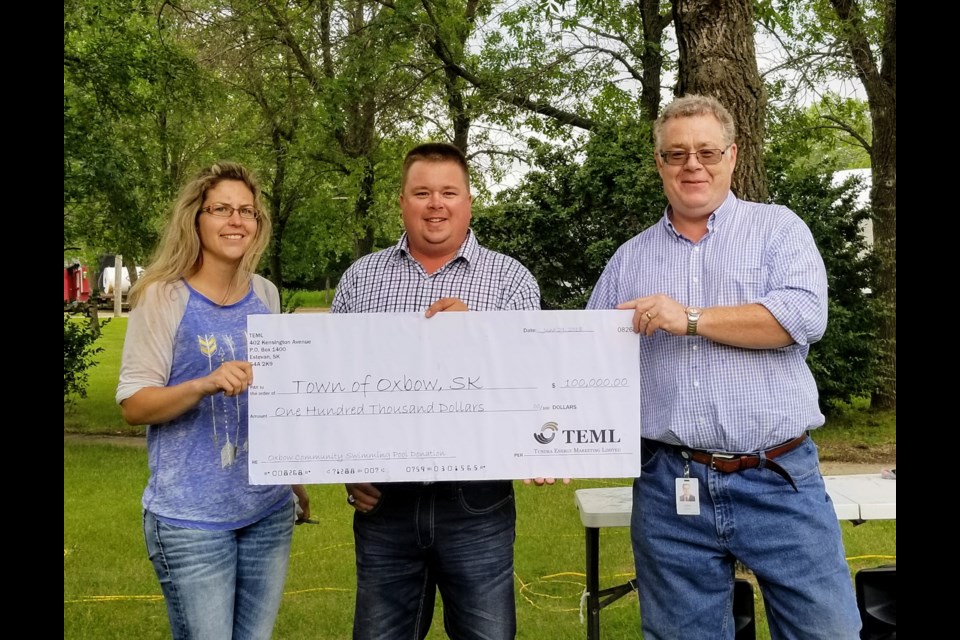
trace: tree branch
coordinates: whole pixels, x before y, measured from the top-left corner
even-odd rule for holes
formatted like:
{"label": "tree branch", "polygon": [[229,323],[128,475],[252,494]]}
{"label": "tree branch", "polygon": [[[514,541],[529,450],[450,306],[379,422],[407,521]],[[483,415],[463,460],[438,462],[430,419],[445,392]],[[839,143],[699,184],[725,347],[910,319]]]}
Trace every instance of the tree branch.
{"label": "tree branch", "polygon": [[435,31],[436,36],[431,40],[431,48],[443,64],[457,75],[479,90],[489,93],[501,101],[553,119],[563,124],[587,130],[592,130],[597,126],[592,119],[535,100],[527,96],[493,86],[459,64],[453,57],[449,48],[446,43],[440,36],[439,26],[433,14],[430,0],[421,0],[422,5]]}
{"label": "tree branch", "polygon": [[820,117],[825,120],[832,122],[837,126],[833,127],[829,127],[842,130],[852,137],[870,154],[872,149],[871,143],[867,140],[858,132],[847,123],[834,116],[827,114],[821,114]]}

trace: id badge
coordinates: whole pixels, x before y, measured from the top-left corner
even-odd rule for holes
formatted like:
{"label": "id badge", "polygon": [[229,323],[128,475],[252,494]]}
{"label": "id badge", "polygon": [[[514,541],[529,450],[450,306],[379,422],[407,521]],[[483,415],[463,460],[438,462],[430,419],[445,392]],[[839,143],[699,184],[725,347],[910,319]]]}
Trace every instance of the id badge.
{"label": "id badge", "polygon": [[676,509],[678,515],[700,515],[699,482],[697,478],[676,478]]}

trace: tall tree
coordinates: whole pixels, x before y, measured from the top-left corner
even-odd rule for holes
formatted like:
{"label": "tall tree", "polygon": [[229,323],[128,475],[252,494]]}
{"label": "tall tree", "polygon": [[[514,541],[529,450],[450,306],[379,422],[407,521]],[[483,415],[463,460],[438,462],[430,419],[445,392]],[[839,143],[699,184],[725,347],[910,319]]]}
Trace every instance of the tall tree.
{"label": "tall tree", "polygon": [[679,46],[679,67],[677,79],[676,96],[692,93],[714,96],[730,110],[737,125],[738,160],[732,186],[738,197],[761,202],[767,200],[768,191],[763,159],[765,128],[766,90],[758,70],[754,40],[753,0],[673,0],[674,24]]}
{"label": "tall tree", "polygon": [[[870,107],[872,126],[872,143],[869,148],[872,172],[871,203],[873,210],[874,249],[879,259],[878,292],[886,307],[882,330],[882,337],[886,346],[884,360],[884,379],[881,386],[873,395],[874,407],[885,409],[896,409],[896,0],[884,0],[880,6],[879,22],[882,26],[878,34],[859,0],[829,0],[843,26],[839,34],[848,51],[857,75],[864,87]],[[879,35],[878,60],[870,37],[871,33]]]}
{"label": "tall tree", "polygon": [[409,122],[419,122],[415,101],[408,103],[418,90],[416,79],[411,79],[406,63],[413,45],[409,35],[402,32],[404,25],[391,22],[389,12],[380,4],[371,0],[323,0],[315,4],[282,6],[274,2],[262,3],[263,16],[272,24],[277,42],[289,50],[298,66],[299,71],[322,108],[333,149],[318,149],[317,157],[338,167],[355,187],[353,201],[354,212],[355,258],[374,250],[377,227],[376,186],[380,147],[385,135],[409,116]]}
{"label": "tall tree", "polygon": [[867,96],[871,126],[870,137],[859,134],[856,123],[832,113],[828,118],[829,124],[839,128],[862,145],[869,155],[872,177],[870,194],[873,228],[873,249],[879,262],[874,290],[884,305],[880,340],[884,348],[881,383],[872,395],[873,407],[883,409],[896,409],[896,0],[779,0],[772,3],[762,2],[764,23],[778,36],[789,54],[782,67],[795,73],[791,79],[793,86],[806,89],[838,81],[856,81]]}
{"label": "tall tree", "polygon": [[81,244],[92,253],[121,253],[134,281],[136,264],[141,264],[152,249],[158,223],[188,161],[208,139],[202,132],[215,128],[202,121],[199,105],[208,97],[202,75],[190,53],[169,32],[169,24],[159,20],[137,0],[107,0],[95,3],[73,0],[64,4],[64,243]]}
{"label": "tall tree", "polygon": [[871,213],[860,196],[864,186],[857,177],[838,183],[835,172],[847,158],[822,152],[830,145],[836,146],[836,130],[823,126],[822,110],[836,105],[828,104],[802,109],[794,105],[783,107],[770,105],[768,123],[769,139],[766,160],[772,199],[792,209],[808,224],[824,259],[829,287],[829,324],[824,337],[811,348],[809,362],[817,382],[822,410],[833,412],[845,406],[853,398],[868,395],[879,384],[881,343],[878,339],[882,306],[873,291],[877,264],[875,253],[871,252],[863,228]]}
{"label": "tall tree", "polygon": [[[467,51],[468,39],[472,35],[479,14],[488,8],[489,3],[478,0],[466,0],[461,9],[458,2],[449,3],[424,0],[422,4],[427,21],[432,28],[427,31],[426,44],[439,61],[448,60],[462,62]],[[454,65],[444,63],[442,71],[442,87],[446,97],[447,107],[452,124],[452,143],[465,153],[468,152],[472,115],[468,106],[468,90],[465,82],[458,73]],[[435,5],[449,13],[445,16],[434,11]]]}
{"label": "tall tree", "polygon": [[288,50],[274,45],[269,34],[264,35],[262,25],[242,12],[234,11],[210,20],[195,19],[192,39],[196,42],[201,59],[223,86],[224,92],[234,106],[233,144],[236,156],[257,168],[273,224],[271,246],[265,257],[267,274],[283,292],[285,285],[285,250],[288,224],[299,213],[306,213],[304,205],[315,191],[318,172],[311,169],[301,142],[307,122],[313,114],[311,97],[300,77],[296,63]]}
{"label": "tall tree", "polygon": [[[657,0],[640,0],[624,3],[619,0],[583,0],[568,3],[548,0],[514,3],[498,12],[488,8],[488,13],[496,15],[495,26],[479,32],[477,38],[482,44],[477,54],[460,58],[450,53],[457,49],[450,37],[438,31],[432,36],[440,43],[433,50],[448,72],[455,73],[476,89],[486,102],[482,115],[509,128],[523,128],[563,138],[571,127],[591,132],[598,126],[595,111],[598,102],[625,104],[624,95],[632,96],[632,109],[637,109],[651,122],[659,111],[661,74],[669,62],[663,51],[664,34],[671,20],[670,13],[661,13]],[[421,0],[431,15],[437,15],[447,3],[436,0]],[[640,87],[639,95],[634,95],[634,87]]]}

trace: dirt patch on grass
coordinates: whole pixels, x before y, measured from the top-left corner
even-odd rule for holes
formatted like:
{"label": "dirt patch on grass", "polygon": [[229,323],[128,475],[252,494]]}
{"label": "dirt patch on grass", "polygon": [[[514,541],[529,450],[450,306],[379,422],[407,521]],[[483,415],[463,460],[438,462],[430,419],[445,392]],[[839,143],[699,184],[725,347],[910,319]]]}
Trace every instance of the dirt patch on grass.
{"label": "dirt patch on grass", "polygon": [[890,444],[866,446],[857,444],[831,443],[827,445],[820,445],[820,465],[823,475],[842,475],[880,473],[884,469],[892,469],[896,467],[896,444]]}
{"label": "dirt patch on grass", "polygon": [[896,444],[865,445],[861,444],[850,444],[839,442],[831,442],[827,444],[818,444],[821,462],[875,463],[887,463],[896,460]]}
{"label": "dirt patch on grass", "polygon": [[109,444],[119,446],[146,447],[146,436],[131,436],[99,434],[64,433],[64,442],[78,444]]}
{"label": "dirt patch on grass", "polygon": [[821,462],[820,467],[822,475],[827,476],[850,475],[876,474],[885,469],[892,469],[896,467],[895,461],[893,462],[863,463],[839,462]]}

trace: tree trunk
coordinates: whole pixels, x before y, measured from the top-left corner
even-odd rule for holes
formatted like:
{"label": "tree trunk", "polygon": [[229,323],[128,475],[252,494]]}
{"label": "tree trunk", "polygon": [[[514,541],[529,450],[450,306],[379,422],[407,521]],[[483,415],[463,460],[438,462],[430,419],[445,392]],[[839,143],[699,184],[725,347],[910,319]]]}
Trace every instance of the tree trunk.
{"label": "tree trunk", "polygon": [[[460,76],[454,66],[447,64],[444,68],[444,86],[449,114],[452,122],[454,135],[452,143],[465,154],[468,152],[469,136],[472,120],[468,111],[464,91],[465,82]],[[456,32],[454,45],[458,62],[462,61],[467,41],[474,31],[477,11],[480,6],[479,0],[468,0],[464,8],[464,18],[463,27]],[[431,48],[436,52],[444,45],[436,34],[431,43]],[[437,59],[443,59],[439,54]]]}
{"label": "tree trunk", "polygon": [[664,59],[662,51],[663,33],[672,20],[672,13],[660,14],[660,0],[637,0],[637,6],[641,17],[644,40],[644,48],[640,56],[642,63],[642,73],[640,102],[642,114],[648,122],[653,123],[657,118],[659,114],[661,95],[660,89]]}
{"label": "tree trunk", "polygon": [[452,143],[466,155],[468,149],[470,128],[472,123],[471,119],[466,110],[463,92],[458,85],[460,78],[454,71],[448,68],[445,72],[445,80],[444,84],[447,94],[447,104],[453,126],[454,138]]}
{"label": "tree trunk", "polygon": [[679,47],[679,67],[676,95],[698,94],[715,96],[731,112],[737,125],[738,162],[733,177],[732,189],[740,198],[762,202],[767,200],[768,192],[763,159],[764,119],[767,97],[757,66],[754,42],[754,18],[751,0],[673,0],[674,25]]}
{"label": "tree trunk", "polygon": [[[880,330],[880,336],[884,346],[884,351],[881,362],[882,386],[873,394],[872,407],[882,409],[896,410],[896,320],[897,316],[896,301],[896,167],[895,116],[891,115],[892,122],[886,123],[873,115],[873,147],[871,200],[873,213],[874,250],[879,259],[880,266],[877,278],[877,295],[884,304],[884,314]],[[887,144],[892,144],[894,150],[892,155],[884,157],[877,145],[879,137],[888,138]],[[878,113],[871,107],[871,114]],[[895,103],[891,111],[895,114]]]}
{"label": "tree trunk", "polygon": [[288,142],[291,134],[285,134],[277,124],[275,118],[270,118],[270,114],[266,114],[271,125],[271,149],[273,153],[274,167],[274,173],[269,197],[272,217],[273,229],[271,241],[272,245],[269,260],[269,276],[277,287],[282,299],[283,289],[283,276],[282,272],[283,254],[283,240],[288,219],[289,213],[286,209],[285,195],[286,191],[286,173],[288,154]]}
{"label": "tree trunk", "polygon": [[137,266],[135,262],[132,261],[124,265],[127,271],[129,281],[130,281],[131,288],[135,285],[138,279],[138,275]]}
{"label": "tree trunk", "polygon": [[101,334],[101,324],[99,320],[99,314],[98,301],[92,298],[86,303],[86,310],[88,317],[89,327],[91,332],[95,339],[99,338]]}
{"label": "tree trunk", "polygon": [[883,33],[880,45],[881,65],[875,61],[860,5],[856,0],[830,0],[838,17],[845,25],[844,33],[849,54],[866,92],[871,115],[873,140],[870,149],[872,173],[871,203],[873,214],[874,250],[880,261],[876,293],[885,306],[880,332],[884,352],[881,362],[882,383],[880,388],[873,394],[872,407],[882,409],[896,410],[896,114],[896,0],[885,0],[883,7]]}
{"label": "tree trunk", "polygon": [[360,189],[354,210],[357,227],[359,231],[355,238],[354,247],[354,260],[371,253],[374,247],[374,227],[373,222],[370,218],[370,213],[373,203],[375,178],[372,160],[364,166],[364,172],[360,184]]}

